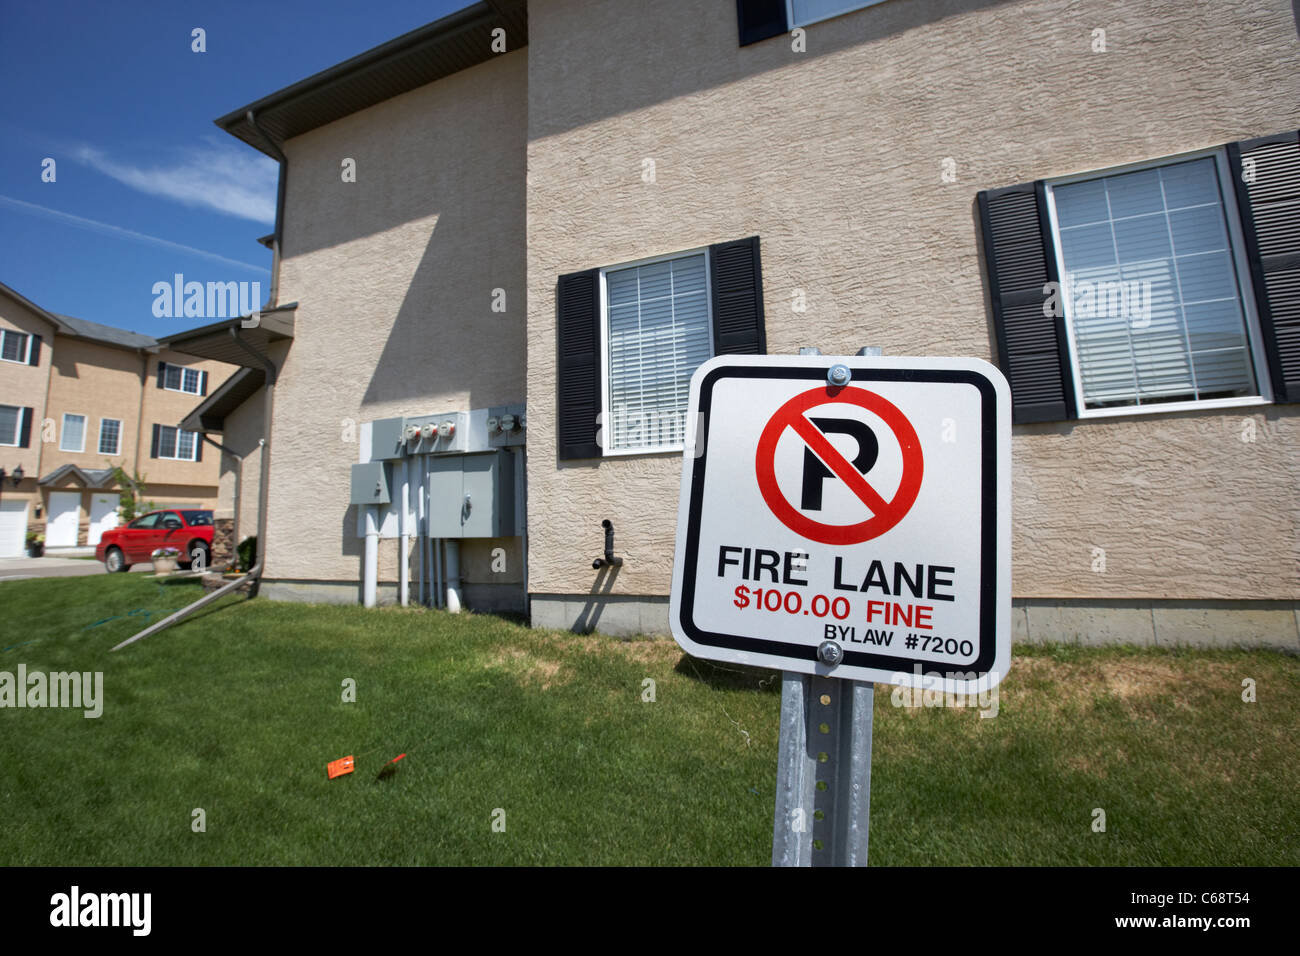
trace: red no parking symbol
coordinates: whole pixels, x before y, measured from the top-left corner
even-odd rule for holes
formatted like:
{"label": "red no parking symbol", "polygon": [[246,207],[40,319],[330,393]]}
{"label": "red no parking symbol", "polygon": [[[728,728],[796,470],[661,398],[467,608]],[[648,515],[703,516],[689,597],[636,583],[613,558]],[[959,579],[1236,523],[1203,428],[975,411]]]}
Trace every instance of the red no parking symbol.
{"label": "red no parking symbol", "polygon": [[[779,408],[765,427],[758,441],[755,466],[759,489],[769,508],[787,527],[806,538],[821,543],[843,545],[860,543],[883,534],[895,526],[907,513],[915,501],[921,487],[923,462],[919,439],[913,426],[898,408],[878,394],[856,387],[846,387],[829,399],[827,388],[817,387],[795,396]],[[903,465],[900,483],[892,498],[886,501],[872,486],[853,464],[840,453],[806,415],[811,408],[832,404],[855,405],[874,413],[891,429],[902,451]],[[808,447],[852,492],[872,513],[872,518],[849,525],[828,524],[811,519],[789,503],[776,481],[775,455],[778,442],[786,428],[792,428]]]}

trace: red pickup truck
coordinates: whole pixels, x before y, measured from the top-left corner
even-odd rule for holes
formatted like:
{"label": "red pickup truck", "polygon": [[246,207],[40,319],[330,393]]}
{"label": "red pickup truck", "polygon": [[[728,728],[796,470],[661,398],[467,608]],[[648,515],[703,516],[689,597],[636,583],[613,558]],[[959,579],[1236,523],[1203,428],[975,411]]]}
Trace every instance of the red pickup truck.
{"label": "red pickup truck", "polygon": [[168,509],[147,513],[125,525],[105,531],[96,549],[96,559],[102,561],[108,572],[126,572],[133,564],[151,561],[153,550],[171,546],[179,550],[178,561],[183,566],[209,567],[214,530],[211,510]]}

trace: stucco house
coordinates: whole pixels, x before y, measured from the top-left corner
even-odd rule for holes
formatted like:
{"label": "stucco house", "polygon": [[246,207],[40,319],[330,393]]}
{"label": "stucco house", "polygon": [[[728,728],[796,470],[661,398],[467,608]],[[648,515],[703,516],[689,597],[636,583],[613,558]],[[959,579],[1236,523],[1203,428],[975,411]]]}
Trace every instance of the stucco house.
{"label": "stucco house", "polygon": [[178,427],[196,397],[220,386],[235,368],[162,348],[151,337],[44,310],[5,284],[0,288],[0,558],[22,555],[28,531],[45,535],[46,550],[94,546],[105,530],[116,525],[120,489],[113,476],[116,467],[145,479],[145,496],[159,507],[211,508],[216,503],[219,463],[195,431]]}
{"label": "stucco house", "polygon": [[[970,355],[996,362],[1011,381],[1014,402],[1013,618],[1016,638],[1300,644],[1300,37],[1289,0],[1219,3],[1008,0],[776,0],[625,2],[492,0],[474,5],[217,119],[224,130],[281,162],[273,304],[295,301],[293,331],[263,341],[273,378],[264,595],[307,600],[431,601],[526,610],[537,625],[666,633],[686,387],[695,365],[721,352],[851,354],[873,345],[890,355]],[[622,567],[592,569],[610,520]]]}

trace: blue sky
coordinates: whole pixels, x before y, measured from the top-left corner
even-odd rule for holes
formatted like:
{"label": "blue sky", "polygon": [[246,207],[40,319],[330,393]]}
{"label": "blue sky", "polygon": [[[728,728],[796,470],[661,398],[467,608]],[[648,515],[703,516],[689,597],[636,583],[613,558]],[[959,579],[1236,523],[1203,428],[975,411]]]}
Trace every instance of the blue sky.
{"label": "blue sky", "polygon": [[[0,280],[46,309],[159,337],[208,321],[154,317],[152,285],[182,272],[186,281],[260,281],[263,300],[269,286],[271,254],[255,240],[273,231],[277,164],[214,126],[215,118],[401,34],[471,4],[466,0],[212,0],[202,3],[179,0],[0,0]],[[193,53],[191,31],[206,30],[206,53]],[[42,182],[43,159],[54,158],[56,181]]]}

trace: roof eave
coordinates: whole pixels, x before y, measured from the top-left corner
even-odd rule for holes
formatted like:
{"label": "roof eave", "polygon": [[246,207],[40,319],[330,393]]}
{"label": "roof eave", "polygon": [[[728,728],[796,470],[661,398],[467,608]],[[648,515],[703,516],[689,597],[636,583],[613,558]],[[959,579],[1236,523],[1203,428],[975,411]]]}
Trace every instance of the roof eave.
{"label": "roof eave", "polygon": [[247,316],[236,317],[174,334],[158,340],[158,346],[200,358],[250,368],[262,368],[247,351],[239,347],[230,332],[238,328],[241,338],[263,353],[269,345],[280,341],[293,340],[297,302],[291,302]]}
{"label": "roof eave", "polygon": [[[469,59],[454,47],[464,32],[505,28],[507,52],[527,46],[527,0],[484,0],[411,31],[217,118],[215,124],[272,158],[278,158],[246,118],[252,112],[263,132],[280,148],[286,140],[499,55],[485,42],[480,53]],[[423,50],[430,55],[416,70],[400,61]],[[312,116],[302,117],[309,110]]]}
{"label": "roof eave", "polygon": [[71,327],[55,315],[39,306],[4,283],[0,281],[0,292],[8,296],[35,313],[41,318],[51,323],[59,334],[71,334]]}

